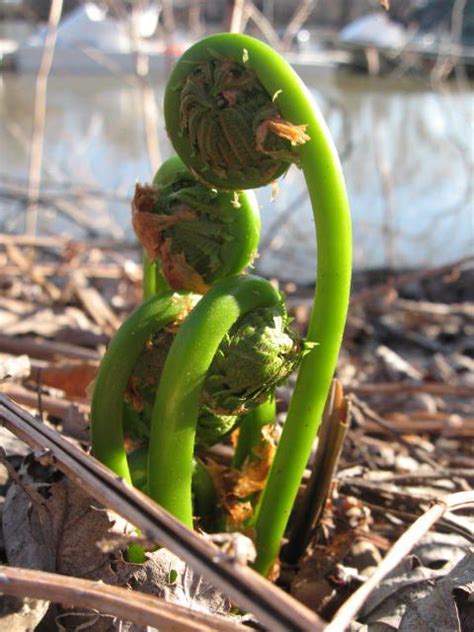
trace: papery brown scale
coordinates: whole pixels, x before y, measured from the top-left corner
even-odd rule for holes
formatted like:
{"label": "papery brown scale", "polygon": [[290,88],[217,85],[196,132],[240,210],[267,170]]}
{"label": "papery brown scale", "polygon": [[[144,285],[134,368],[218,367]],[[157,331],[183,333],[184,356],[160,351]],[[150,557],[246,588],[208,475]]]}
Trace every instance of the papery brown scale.
{"label": "papery brown scale", "polygon": [[200,294],[204,294],[208,291],[209,287],[204,281],[202,277],[186,262],[186,257],[181,253],[171,254],[171,239],[166,239],[161,245],[159,251],[162,269],[162,271],[170,287],[177,290],[186,289]]}

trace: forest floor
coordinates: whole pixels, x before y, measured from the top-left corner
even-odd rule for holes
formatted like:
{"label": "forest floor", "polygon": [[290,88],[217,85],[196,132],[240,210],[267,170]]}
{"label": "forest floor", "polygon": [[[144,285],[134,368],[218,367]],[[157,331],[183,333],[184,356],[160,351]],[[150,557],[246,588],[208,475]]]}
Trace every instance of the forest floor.
{"label": "forest floor", "polygon": [[[276,584],[321,617],[319,630],[334,617],[333,632],[348,624],[352,630],[417,630],[467,632],[474,629],[474,492],[474,262],[470,259],[437,269],[400,273],[385,271],[359,273],[355,277],[349,318],[337,376],[350,403],[342,453],[323,493],[327,496],[323,514],[300,520],[295,516]],[[58,563],[58,551],[53,558],[31,553],[35,545],[24,533],[31,529],[31,513],[18,496],[20,488],[30,494],[29,503],[34,505],[33,490],[57,483],[61,476],[50,462],[34,471],[31,449],[9,430],[37,449],[33,454],[39,461],[51,447],[14,428],[22,413],[8,409],[10,398],[39,422],[85,454],[88,448],[89,389],[104,349],[124,318],[141,301],[141,269],[127,245],[67,241],[59,238],[0,237],[0,419],[10,430],[0,429],[3,451],[0,468],[0,510],[5,514],[0,542],[0,584],[13,586],[7,594],[32,598],[39,595],[5,569],[20,567],[108,581],[107,577],[76,566]],[[92,609],[75,599],[73,590],[66,599],[50,576],[42,598],[26,601],[3,598],[0,613],[14,630],[80,629],[151,629],[149,620],[129,610],[136,627],[119,624],[98,596]],[[160,629],[245,629],[242,624],[258,626],[254,618],[212,618],[224,610],[206,601],[209,620],[179,622],[180,607],[191,602],[169,598],[175,609],[162,615]],[[296,327],[304,333],[311,307],[312,288],[281,284]],[[298,505],[309,505],[316,492],[309,467],[303,481]],[[278,390],[279,419],[283,421],[291,390],[291,382]],[[70,537],[68,557],[83,557],[87,546]],[[393,563],[383,567],[384,559],[401,536],[406,548],[395,549]],[[353,617],[339,610],[351,595],[357,600]],[[382,567],[380,579],[362,595],[368,577]],[[230,445],[213,451],[213,457],[227,461]],[[419,516],[437,515],[407,532]],[[63,603],[51,612],[48,600]],[[57,468],[70,472],[58,456]],[[169,594],[161,589],[156,591],[167,600]],[[255,617],[269,630],[260,613]]]}

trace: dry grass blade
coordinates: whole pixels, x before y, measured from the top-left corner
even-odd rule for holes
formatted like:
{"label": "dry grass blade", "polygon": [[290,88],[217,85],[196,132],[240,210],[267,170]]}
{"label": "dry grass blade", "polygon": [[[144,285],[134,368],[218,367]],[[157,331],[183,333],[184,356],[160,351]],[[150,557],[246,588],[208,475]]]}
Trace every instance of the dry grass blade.
{"label": "dry grass blade", "polygon": [[132,621],[140,625],[157,627],[161,632],[199,632],[206,630],[220,632],[235,632],[248,630],[248,628],[238,624],[170,603],[153,596],[135,592],[131,598],[130,590],[76,577],[67,577],[41,571],[19,568],[0,566],[0,588],[2,593],[18,597],[30,597],[60,603],[67,603],[77,607],[94,609],[103,614],[113,615],[122,620]]}
{"label": "dry grass blade", "polygon": [[333,477],[337,468],[344,441],[349,425],[349,401],[344,395],[341,383],[335,379],[332,384],[324,413],[320,431],[318,437],[318,445],[314,460],[314,466],[301,503],[288,544],[283,551],[283,558],[290,563],[295,563],[303,555],[320,519]]}
{"label": "dry grass blade", "polygon": [[451,494],[438,501],[414,522],[395,543],[381,563],[367,581],[355,592],[351,596],[338,611],[330,624],[325,628],[325,632],[343,632],[350,624],[370,594],[378,585],[402,560],[412,549],[419,540],[427,533],[434,523],[440,519],[446,511],[462,509],[468,506],[474,506],[474,491]]}
{"label": "dry grass blade", "polygon": [[44,456],[48,456],[75,482],[96,499],[138,527],[146,537],[168,548],[191,566],[194,570],[231,597],[240,607],[251,612],[267,627],[274,632],[300,631],[317,632],[324,629],[324,625],[317,615],[246,566],[242,565],[233,557],[217,550],[148,498],[118,478],[108,469],[65,439],[55,431],[38,422],[35,418],[4,396],[0,394],[0,418],[6,427],[31,446],[42,450]]}

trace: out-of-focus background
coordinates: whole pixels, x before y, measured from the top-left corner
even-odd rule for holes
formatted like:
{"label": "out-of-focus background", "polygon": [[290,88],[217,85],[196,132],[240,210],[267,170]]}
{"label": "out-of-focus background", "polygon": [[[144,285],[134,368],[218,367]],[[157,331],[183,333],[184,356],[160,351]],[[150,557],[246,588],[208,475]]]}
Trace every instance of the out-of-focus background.
{"label": "out-of-focus background", "polygon": [[[401,269],[436,266],[473,254],[473,228],[474,4],[471,0],[400,0],[389,3],[366,0],[129,0],[0,0],[0,232],[101,240],[135,241],[130,224],[130,200],[135,181],[150,181],[159,163],[173,152],[164,129],[162,102],[166,79],[175,60],[193,41],[213,32],[237,30],[259,37],[284,55],[309,86],[327,120],[342,159],[353,212],[355,239],[354,263],[357,269]],[[304,284],[314,280],[315,261],[312,217],[301,172],[292,167],[273,202],[270,188],[259,190],[264,226],[257,272]]]}

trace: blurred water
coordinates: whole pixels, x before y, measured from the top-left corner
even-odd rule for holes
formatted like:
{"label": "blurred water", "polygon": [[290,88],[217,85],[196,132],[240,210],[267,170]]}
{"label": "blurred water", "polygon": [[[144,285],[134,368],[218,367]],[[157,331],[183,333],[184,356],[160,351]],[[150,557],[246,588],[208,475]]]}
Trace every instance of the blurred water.
{"label": "blurred water", "polygon": [[[474,93],[471,86],[461,87],[455,83],[444,84],[443,90],[434,91],[428,86],[404,80],[337,74],[316,71],[305,71],[304,78],[315,94],[342,155],[354,220],[355,244],[354,262],[358,268],[419,266],[447,262],[473,252],[473,197],[472,193]],[[124,196],[123,201],[98,197],[86,210],[107,231],[111,219],[123,234],[131,238],[128,203],[135,181],[150,181],[151,169],[146,147],[142,108],[143,95],[139,87],[114,75],[89,77],[52,75],[49,79],[42,186],[63,182]],[[272,203],[270,188],[258,191],[263,217],[263,248],[257,266],[260,272],[305,282],[314,278],[315,260],[311,210],[303,194],[304,184],[302,174],[293,168],[280,184],[278,199]],[[5,178],[27,179],[29,152],[32,127],[35,77],[6,74],[0,75],[0,189]],[[42,210],[39,223],[41,232],[81,235],[81,230],[63,216]],[[0,197],[0,221],[7,230],[23,231],[24,217],[10,201]],[[159,147],[163,157],[169,157],[171,149],[164,130],[161,107],[165,79],[153,78],[153,88],[158,106]]]}

